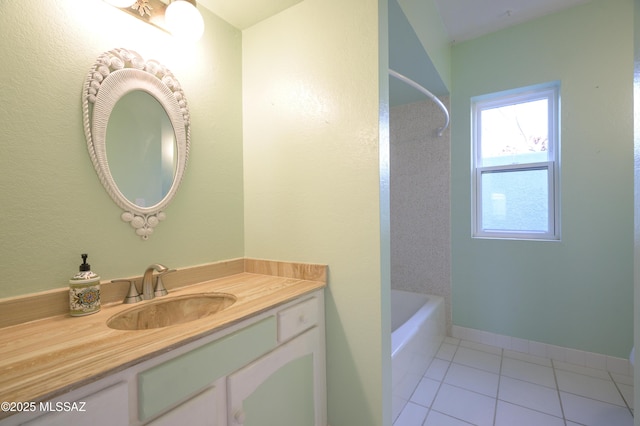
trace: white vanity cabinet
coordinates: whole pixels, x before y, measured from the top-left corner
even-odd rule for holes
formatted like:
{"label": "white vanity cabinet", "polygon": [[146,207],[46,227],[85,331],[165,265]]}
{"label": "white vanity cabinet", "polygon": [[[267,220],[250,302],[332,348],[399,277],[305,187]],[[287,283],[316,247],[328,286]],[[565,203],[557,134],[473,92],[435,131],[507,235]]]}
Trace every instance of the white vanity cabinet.
{"label": "white vanity cabinet", "polygon": [[141,425],[168,426],[178,425],[249,426],[326,426],[326,403],[324,301],[323,290],[318,290],[275,308],[259,313],[208,336],[60,396],[52,402],[84,402],[85,412],[36,412],[16,414],[0,421],[0,426],[24,424],[31,426],[70,425],[112,426],[127,425],[137,426]]}
{"label": "white vanity cabinet", "polygon": [[[323,291],[318,291],[242,322],[238,330],[219,339],[214,340],[142,372],[138,376],[139,395],[138,406],[139,419],[145,423],[150,416],[155,418],[151,425],[172,425],[176,424],[230,426],[326,426],[326,381]],[[183,404],[175,406],[175,402],[186,400]],[[166,407],[175,407],[167,412]],[[163,411],[160,417],[154,416]]]}

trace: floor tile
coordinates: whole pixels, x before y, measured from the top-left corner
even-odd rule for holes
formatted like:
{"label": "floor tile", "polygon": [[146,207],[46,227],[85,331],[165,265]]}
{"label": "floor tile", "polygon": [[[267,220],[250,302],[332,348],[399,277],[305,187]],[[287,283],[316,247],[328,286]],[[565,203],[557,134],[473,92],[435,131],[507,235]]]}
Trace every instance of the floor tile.
{"label": "floor tile", "polygon": [[558,382],[558,386],[559,390],[601,401],[622,406],[625,406],[625,403],[612,380],[605,380],[591,376],[587,376],[569,371],[557,370],[556,375]]}
{"label": "floor tile", "polygon": [[432,410],[430,411],[424,424],[424,426],[468,426],[472,424],[452,417]]}
{"label": "floor tile", "polygon": [[497,395],[499,376],[497,374],[455,363],[452,363],[445,377],[444,382],[456,386],[495,398]]}
{"label": "floor tile", "polygon": [[393,393],[394,395],[408,400],[411,396],[416,388],[421,379],[421,376],[413,374],[407,374],[401,378],[399,382],[393,389]]}
{"label": "floor tile", "polygon": [[404,399],[394,394],[393,412],[394,426],[561,426],[633,426],[633,376],[602,370],[586,356],[585,362],[578,365],[505,349],[488,347],[482,344],[449,338],[442,345],[423,376],[417,375],[406,379],[402,391]]}
{"label": "floor tile", "polygon": [[564,392],[561,392],[561,397],[566,419],[572,421],[589,426],[634,426],[633,418],[627,408],[590,399]]}
{"label": "floor tile", "polygon": [[633,386],[628,385],[624,384],[619,384],[617,385],[627,405],[632,409],[634,409],[634,390]]}
{"label": "floor tile", "polygon": [[436,358],[432,362],[426,372],[425,376],[432,379],[441,381],[444,377],[450,365],[451,362]]}
{"label": "floor tile", "polygon": [[513,378],[530,382],[547,387],[556,388],[556,383],[554,374],[552,368],[547,366],[532,363],[510,358],[503,358],[502,365],[501,374]]}
{"label": "floor tile", "polygon": [[435,410],[441,413],[450,415],[458,419],[463,420],[478,426],[493,426],[495,406],[495,398],[493,398],[447,384],[443,384],[440,389],[432,407]]}
{"label": "floor tile", "polygon": [[501,356],[477,350],[464,347],[459,347],[455,354],[453,361],[456,363],[476,368],[494,373],[499,373],[500,370]]}
{"label": "floor tile", "polygon": [[423,407],[419,405],[411,403],[408,403],[400,415],[396,420],[392,426],[421,426],[425,420],[428,410],[428,408]]}
{"label": "floor tile", "polygon": [[542,412],[558,417],[563,417],[557,390],[549,388],[532,383],[510,378],[511,377],[501,376],[498,398],[501,400]]}
{"label": "floor tile", "polygon": [[498,401],[496,416],[495,426],[542,426],[564,426],[564,420],[560,418],[506,402],[502,401]]}
{"label": "floor tile", "polygon": [[436,358],[443,359],[448,361],[452,360],[454,355],[458,348],[458,346],[456,345],[451,344],[447,343],[442,343],[437,353],[436,354]]}
{"label": "floor tile", "polygon": [[425,377],[420,381],[415,391],[411,397],[411,402],[427,407],[431,406],[441,384],[442,382]]}

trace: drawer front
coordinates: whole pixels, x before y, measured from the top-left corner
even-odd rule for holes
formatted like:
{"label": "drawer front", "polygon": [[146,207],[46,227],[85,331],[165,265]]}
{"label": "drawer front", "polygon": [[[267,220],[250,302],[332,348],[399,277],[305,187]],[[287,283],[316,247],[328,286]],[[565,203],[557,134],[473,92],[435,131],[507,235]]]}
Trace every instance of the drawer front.
{"label": "drawer front", "polygon": [[276,347],[276,322],[275,317],[271,316],[257,323],[154,367],[139,374],[139,419],[143,421],[182,401],[197,391],[206,387],[217,379],[230,373],[245,365]]}
{"label": "drawer front", "polygon": [[319,303],[317,297],[312,298],[279,312],[278,315],[278,342],[283,342],[295,336],[316,325],[318,321],[318,317]]}

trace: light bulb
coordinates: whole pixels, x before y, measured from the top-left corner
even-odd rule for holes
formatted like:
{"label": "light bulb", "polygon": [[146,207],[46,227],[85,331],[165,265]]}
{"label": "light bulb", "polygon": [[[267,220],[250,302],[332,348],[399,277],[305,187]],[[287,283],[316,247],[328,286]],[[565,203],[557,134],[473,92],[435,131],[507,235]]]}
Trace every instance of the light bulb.
{"label": "light bulb", "polygon": [[126,8],[132,6],[135,2],[136,4],[136,0],[105,0],[105,1],[113,6],[120,8]]}
{"label": "light bulb", "polygon": [[167,8],[165,14],[165,22],[171,33],[175,37],[181,40],[194,42],[200,39],[204,31],[204,22],[200,13],[194,5],[187,1],[183,0],[174,0]]}

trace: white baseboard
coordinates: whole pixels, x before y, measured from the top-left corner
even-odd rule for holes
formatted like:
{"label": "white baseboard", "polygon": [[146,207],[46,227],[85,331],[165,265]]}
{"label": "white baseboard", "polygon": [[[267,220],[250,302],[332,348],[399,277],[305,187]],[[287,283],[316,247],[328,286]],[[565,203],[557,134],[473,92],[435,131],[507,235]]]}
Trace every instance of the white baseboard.
{"label": "white baseboard", "polygon": [[604,370],[614,373],[633,376],[633,367],[628,359],[611,356],[532,341],[465,327],[453,325],[452,328],[452,336],[460,339],[497,347],[504,349],[552,359],[558,361],[565,362],[595,369]]}

